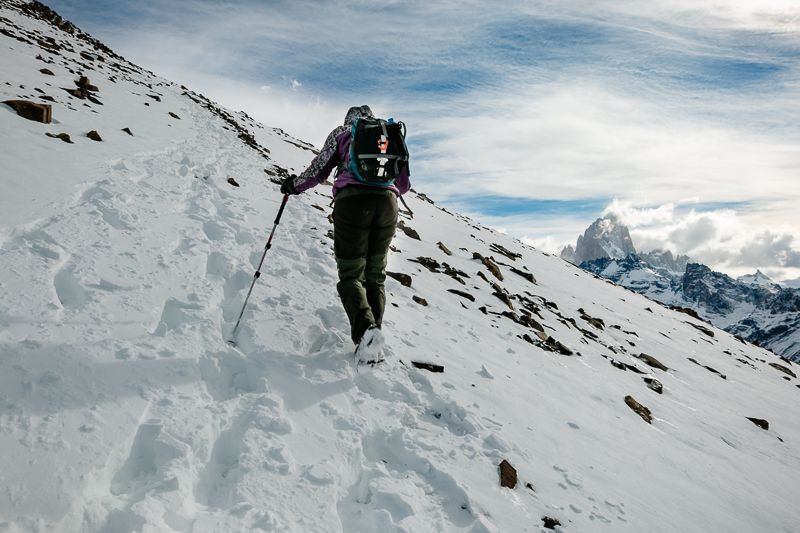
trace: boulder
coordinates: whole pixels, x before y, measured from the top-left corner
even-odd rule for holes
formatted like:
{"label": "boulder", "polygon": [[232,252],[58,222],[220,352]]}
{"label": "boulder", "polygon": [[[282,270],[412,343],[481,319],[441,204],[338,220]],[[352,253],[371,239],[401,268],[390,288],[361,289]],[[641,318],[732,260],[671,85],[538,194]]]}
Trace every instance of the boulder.
{"label": "boulder", "polygon": [[168,111],[169,116],[170,116],[178,120],[180,120],[180,117],[175,113],[170,111],[169,113]]}
{"label": "boulder", "polygon": [[472,302],[476,301],[475,300],[474,296],[464,291],[459,290],[455,289],[448,289],[447,291],[451,293],[455,294]]}
{"label": "boulder", "polygon": [[102,138],[96,130],[92,130],[86,134],[87,137],[97,142],[102,142]]}
{"label": "boulder", "polygon": [[546,529],[555,529],[555,527],[560,526],[562,526],[561,525],[560,521],[554,518],[548,517],[546,516],[542,518],[542,520],[543,524]]}
{"label": "boulder", "polygon": [[412,295],[412,300],[418,304],[424,306],[428,306],[428,304],[427,300],[423,298],[416,295]]}
{"label": "boulder", "polygon": [[240,186],[236,180],[232,177],[229,177],[226,182],[235,187],[240,187]]}
{"label": "boulder", "polygon": [[416,368],[428,371],[434,373],[444,373],[444,366],[436,364],[416,361],[411,361],[412,365]]}
{"label": "boulder", "polygon": [[59,139],[65,142],[70,144],[74,144],[71,140],[70,136],[66,133],[53,134],[49,132],[45,133],[48,137],[55,138]]}
{"label": "boulder", "polygon": [[452,253],[440,240],[437,244],[441,251],[442,250],[446,255],[450,256],[453,254]]}
{"label": "boulder", "polygon": [[645,377],[643,379],[648,386],[648,388],[660,394],[664,393],[663,392],[663,386],[661,382],[653,378]]}
{"label": "boulder", "polygon": [[46,75],[53,76],[54,76],[54,74],[50,69],[46,68],[42,68],[39,72]]}
{"label": "boulder", "polygon": [[7,100],[2,102],[15,110],[18,115],[29,120],[35,121],[47,124],[52,123],[52,106],[49,104],[42,104],[24,100]]}
{"label": "boulder", "polygon": [[133,136],[133,134],[129,127],[126,127],[121,130],[122,131],[130,135],[131,136]]}
{"label": "boulder", "polygon": [[500,483],[502,487],[513,489],[517,486],[517,471],[508,461],[504,459],[499,466]]}
{"label": "boulder", "polygon": [[407,274],[388,271],[387,270],[386,275],[398,281],[402,285],[406,287],[412,287],[412,277]]}
{"label": "boulder", "polygon": [[401,220],[398,225],[397,228],[401,230],[404,234],[410,238],[417,240],[421,240],[419,235],[417,231],[405,225],[405,223]]}
{"label": "boulder", "polygon": [[625,403],[644,420],[649,424],[652,423],[652,415],[650,410],[646,407],[636,401],[632,396],[629,395],[624,398]]}
{"label": "boulder", "polygon": [[663,371],[667,371],[669,369],[654,357],[649,355],[645,353],[640,353],[637,357],[642,360],[647,364],[652,367]]}
{"label": "boulder", "polygon": [[767,420],[763,419],[750,417],[746,417],[746,418],[759,427],[764,430],[769,430],[769,423]]}

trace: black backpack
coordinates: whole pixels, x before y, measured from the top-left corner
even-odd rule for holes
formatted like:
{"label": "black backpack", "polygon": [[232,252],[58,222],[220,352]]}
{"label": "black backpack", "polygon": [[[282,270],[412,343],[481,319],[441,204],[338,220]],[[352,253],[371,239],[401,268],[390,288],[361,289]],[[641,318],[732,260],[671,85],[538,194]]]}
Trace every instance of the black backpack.
{"label": "black backpack", "polygon": [[406,131],[404,123],[374,118],[358,118],[352,124],[348,169],[355,179],[367,185],[382,187],[388,187],[394,184],[396,178],[408,163],[409,155],[405,140]]}

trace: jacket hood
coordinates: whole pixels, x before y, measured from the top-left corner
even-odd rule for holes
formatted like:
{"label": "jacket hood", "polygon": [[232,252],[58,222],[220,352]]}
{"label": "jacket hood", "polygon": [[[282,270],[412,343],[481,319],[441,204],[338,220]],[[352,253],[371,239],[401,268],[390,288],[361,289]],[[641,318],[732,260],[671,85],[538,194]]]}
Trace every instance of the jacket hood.
{"label": "jacket hood", "polygon": [[374,118],[371,109],[366,105],[361,105],[363,106],[351,107],[347,113],[344,122],[344,126],[350,127],[355,120],[361,118]]}

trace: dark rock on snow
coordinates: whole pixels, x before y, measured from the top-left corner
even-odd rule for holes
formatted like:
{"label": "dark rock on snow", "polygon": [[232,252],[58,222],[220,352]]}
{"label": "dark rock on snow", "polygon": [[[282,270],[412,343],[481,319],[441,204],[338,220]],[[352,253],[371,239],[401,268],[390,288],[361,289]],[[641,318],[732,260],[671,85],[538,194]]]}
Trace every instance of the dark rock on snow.
{"label": "dark rock on snow", "polygon": [[764,430],[769,430],[769,423],[768,421],[763,419],[750,417],[746,417],[746,418],[759,427]]}
{"label": "dark rock on snow", "polygon": [[427,300],[423,298],[416,295],[412,295],[412,300],[418,304],[424,306],[428,306],[428,304]]}
{"label": "dark rock on snow", "polygon": [[546,516],[542,518],[542,520],[543,524],[546,529],[555,529],[556,526],[561,526],[561,524],[559,520],[549,517]]}
{"label": "dark rock on snow", "polygon": [[57,138],[67,143],[74,144],[71,140],[70,136],[66,133],[53,134],[49,132],[45,133],[49,137],[53,138]]}
{"label": "dark rock on snow", "polygon": [[514,489],[517,484],[517,471],[508,461],[504,459],[499,466],[500,483],[502,487]]}
{"label": "dark rock on snow", "polygon": [[652,415],[650,410],[635,400],[632,396],[627,395],[624,400],[626,404],[644,420],[648,423],[652,423]]}
{"label": "dark rock on snow", "polygon": [[660,394],[664,393],[663,392],[663,386],[661,382],[653,378],[645,377],[643,379],[648,386],[648,388]]}
{"label": "dark rock on snow", "polygon": [[417,240],[421,240],[419,235],[417,231],[405,225],[405,224],[401,219],[396,227],[401,230],[404,234],[410,238]]}
{"label": "dark rock on snow", "polygon": [[52,119],[52,106],[48,104],[41,104],[24,100],[7,100],[2,102],[15,110],[18,115],[29,120],[35,121],[47,124],[51,123]]}
{"label": "dark rock on snow", "polygon": [[398,281],[402,285],[406,287],[411,287],[412,283],[412,277],[407,274],[388,271],[385,273],[390,277]]}
{"label": "dark rock on snow", "polygon": [[92,130],[86,134],[86,137],[97,142],[102,142],[102,138],[96,130]]}
{"label": "dark rock on snow", "polygon": [[232,177],[229,177],[226,182],[235,187],[240,187],[240,186],[236,180]]}
{"label": "dark rock on snow", "polygon": [[133,134],[129,127],[126,127],[121,130],[122,131],[130,135],[131,136],[133,136]]}
{"label": "dark rock on snow", "polygon": [[426,370],[433,373],[444,373],[444,366],[436,364],[416,361],[411,361],[412,365],[416,368]]}

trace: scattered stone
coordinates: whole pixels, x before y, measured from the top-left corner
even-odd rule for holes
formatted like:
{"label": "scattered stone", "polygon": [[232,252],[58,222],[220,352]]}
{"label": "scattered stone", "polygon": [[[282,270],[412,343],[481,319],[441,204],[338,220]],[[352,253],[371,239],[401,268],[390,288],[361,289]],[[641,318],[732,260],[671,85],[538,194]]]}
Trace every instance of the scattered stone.
{"label": "scattered stone", "polygon": [[790,369],[787,367],[777,363],[772,362],[768,365],[794,378],[796,378],[797,377],[795,373]]}
{"label": "scattered stone", "polygon": [[151,94],[146,94],[147,97],[151,98],[157,102],[161,102],[161,100],[160,96]]}
{"label": "scattered stone", "polygon": [[102,138],[96,130],[92,130],[86,134],[86,138],[87,137],[94,141],[98,142],[102,142]]}
{"label": "scattered stone", "polygon": [[686,321],[685,323],[686,323],[690,325],[703,333],[708,336],[713,337],[715,336],[714,332],[710,329],[704,326],[690,322]]}
{"label": "scattered stone", "polygon": [[477,252],[473,252],[473,259],[477,259],[481,260],[484,265],[498,280],[503,281],[503,276],[497,264],[493,262],[490,258],[487,258]]}
{"label": "scattered stone", "polygon": [[397,226],[397,228],[401,230],[404,234],[410,238],[417,240],[421,240],[419,235],[417,231],[410,227],[406,226],[403,220],[400,220]]}
{"label": "scattered stone", "polygon": [[536,492],[534,487],[533,486],[530,482],[527,482],[525,485],[525,487],[534,492]]}
{"label": "scattered stone", "polygon": [[763,419],[750,417],[746,417],[746,418],[759,427],[764,430],[769,430],[769,423],[767,420]]}
{"label": "scattered stone", "polygon": [[542,520],[543,524],[546,529],[555,529],[555,527],[560,526],[561,526],[561,524],[559,520],[549,517],[546,516],[542,518]]}
{"label": "scattered stone", "polygon": [[240,187],[240,186],[236,180],[232,177],[229,177],[226,182],[235,187]]}
{"label": "scattered stone", "polygon": [[170,112],[167,113],[172,117],[178,120],[180,120],[180,117],[176,114],[175,113],[170,111]]}
{"label": "scattered stone", "polygon": [[715,369],[714,368],[707,365],[703,365],[693,358],[686,358],[690,361],[700,366],[705,368],[711,372],[716,374],[720,376],[721,378],[726,380],[727,378],[726,376]]}
{"label": "scattered stone", "polygon": [[418,304],[424,306],[428,306],[428,304],[427,300],[423,298],[416,295],[412,295],[412,300]]}
{"label": "scattered stone", "polygon": [[81,76],[78,80],[74,80],[75,85],[82,91],[87,93],[94,92],[98,92],[100,88],[90,83],[89,79],[85,76]]}
{"label": "scattered stone", "polygon": [[126,127],[121,130],[122,131],[130,135],[131,136],[133,136],[133,134],[129,127]]}
{"label": "scattered stone", "polygon": [[74,144],[71,140],[70,136],[66,133],[53,134],[49,132],[45,133],[49,137],[53,138],[57,138],[67,143]]}
{"label": "scattered stone", "polygon": [[472,302],[476,301],[475,300],[474,296],[464,291],[459,290],[455,289],[448,289],[447,291],[451,293],[455,294]]}
{"label": "scattered stone", "polygon": [[652,309],[650,307],[646,307],[645,310],[651,313],[653,313]]}
{"label": "scattered stone", "polygon": [[54,74],[50,69],[46,68],[43,68],[39,70],[40,73],[51,76],[54,76]]}
{"label": "scattered stone", "polygon": [[432,258],[420,256],[415,259],[408,259],[409,261],[417,263],[423,266],[433,273],[440,273],[441,266],[437,261]]}
{"label": "scattered stone", "polygon": [[493,295],[505,303],[509,308],[509,309],[514,310],[513,304],[509,295],[504,289],[494,282],[492,285],[494,290]]}
{"label": "scattered stone", "polygon": [[547,348],[551,351],[560,353],[562,355],[570,356],[574,354],[574,352],[559,341],[558,341],[551,336],[548,336],[544,343]]}
{"label": "scattered stone", "polygon": [[434,373],[444,373],[444,366],[436,364],[416,361],[411,361],[412,365],[416,368],[428,371]]}
{"label": "scattered stone", "polygon": [[527,272],[525,272],[514,267],[510,267],[510,270],[514,273],[524,278],[530,282],[530,283],[537,284],[535,277],[531,273]]}
{"label": "scattered stone", "polygon": [[626,404],[644,420],[650,424],[652,421],[652,415],[650,410],[646,407],[637,402],[632,396],[629,395],[624,398]]}
{"label": "scattered stone", "polygon": [[664,393],[663,392],[663,386],[661,382],[653,378],[645,377],[643,379],[648,386],[648,388],[660,394]]}
{"label": "scattered stone", "polygon": [[396,280],[403,286],[407,287],[411,287],[412,283],[412,277],[408,274],[386,271],[386,275]]}
{"label": "scattered stone", "polygon": [[517,470],[505,459],[499,464],[500,485],[507,488],[514,489],[517,484]]}
{"label": "scattered stone", "polygon": [[640,353],[637,357],[642,360],[647,364],[652,367],[656,368],[663,371],[667,371],[669,369],[654,357],[649,355],[645,353]]}
{"label": "scattered stone", "polygon": [[505,256],[512,260],[515,260],[522,257],[522,255],[518,253],[512,252],[506,248],[493,242],[490,246],[490,250],[494,252]]}
{"label": "scattered stone", "polygon": [[437,244],[438,246],[446,255],[451,256],[452,256],[452,253],[440,240]]}
{"label": "scattered stone", "polygon": [[19,116],[29,120],[47,124],[52,123],[52,106],[48,104],[42,104],[24,100],[6,100],[3,103],[14,109]]}
{"label": "scattered stone", "polygon": [[581,315],[581,319],[587,322],[594,327],[600,330],[604,329],[605,325],[603,319],[595,318],[587,314],[583,308],[579,308],[578,310]]}

